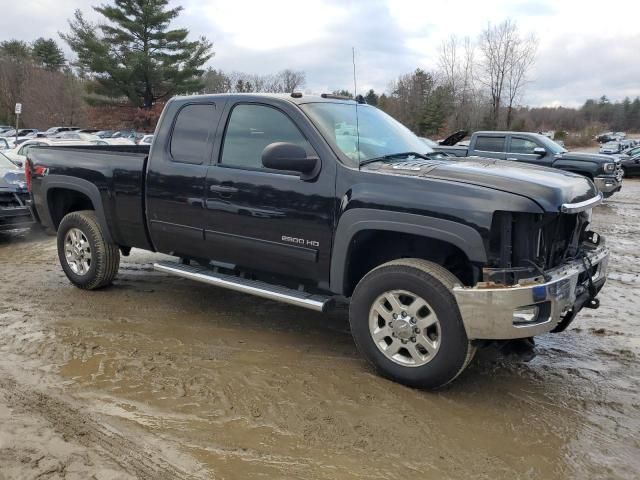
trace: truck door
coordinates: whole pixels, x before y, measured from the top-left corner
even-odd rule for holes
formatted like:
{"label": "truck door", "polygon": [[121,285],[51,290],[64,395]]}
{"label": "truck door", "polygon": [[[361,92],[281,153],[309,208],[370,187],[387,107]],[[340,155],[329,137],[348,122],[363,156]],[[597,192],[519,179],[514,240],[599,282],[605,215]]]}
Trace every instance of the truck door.
{"label": "truck door", "polygon": [[[333,226],[335,211],[335,186],[336,164],[334,159],[327,157],[328,148],[297,106],[285,101],[270,103],[248,103],[239,101],[228,105],[225,115],[226,126],[219,139],[216,150],[219,154],[218,162],[210,168],[207,176],[205,238],[210,253],[209,257],[252,270],[274,272],[302,279],[314,280],[318,283],[328,281]],[[307,155],[319,155],[323,167],[317,177],[311,180],[302,180],[299,175],[263,168],[261,158],[264,147],[275,142],[293,142],[305,148]]]}
{"label": "truck door", "polygon": [[537,148],[545,148],[534,140],[523,136],[511,135],[510,138],[508,150],[507,159],[517,161],[535,164],[543,166],[551,166],[553,161],[552,155],[548,152],[543,155],[533,152]]}
{"label": "truck door", "polygon": [[205,197],[206,173],[211,161],[216,129],[221,116],[224,102],[220,105],[212,101],[207,103],[185,103],[185,101],[173,101],[167,105],[151,151],[146,180],[146,207],[150,234],[153,243],[157,251],[183,257],[206,257],[207,251],[204,240],[203,218]]}

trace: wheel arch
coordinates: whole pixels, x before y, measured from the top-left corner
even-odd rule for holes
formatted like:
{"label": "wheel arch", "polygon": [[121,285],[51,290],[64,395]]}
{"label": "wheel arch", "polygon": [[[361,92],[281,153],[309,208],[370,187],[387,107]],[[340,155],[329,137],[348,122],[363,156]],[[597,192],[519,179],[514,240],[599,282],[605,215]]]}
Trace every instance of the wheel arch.
{"label": "wheel arch", "polygon": [[42,184],[43,195],[46,200],[46,208],[43,213],[49,218],[43,219],[44,223],[49,224],[56,230],[65,215],[74,211],[87,210],[95,211],[97,219],[108,243],[113,241],[106,219],[101,195],[97,186],[86,180],[68,176],[52,175],[43,179]]}
{"label": "wheel arch", "polygon": [[[387,240],[397,234],[402,240],[413,239],[423,240],[435,248],[449,247],[452,252],[462,253],[465,261],[471,264],[485,264],[487,260],[484,243],[478,231],[471,227],[454,221],[408,213],[371,209],[355,209],[345,212],[340,218],[334,239],[330,273],[330,290],[335,293],[348,296],[355,286],[352,276],[353,271],[351,265],[358,247],[358,241],[365,234],[376,234]],[[397,258],[391,253],[390,258],[381,257],[383,262]]]}

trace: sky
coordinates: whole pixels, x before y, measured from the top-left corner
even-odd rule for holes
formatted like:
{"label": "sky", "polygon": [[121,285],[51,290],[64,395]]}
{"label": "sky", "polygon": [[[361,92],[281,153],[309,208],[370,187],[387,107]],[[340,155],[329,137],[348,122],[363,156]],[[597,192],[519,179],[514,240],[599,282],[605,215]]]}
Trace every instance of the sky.
{"label": "sky", "polygon": [[[306,71],[306,91],[318,93],[340,89],[353,90],[352,47],[356,48],[356,67],[359,93],[372,88],[379,92],[387,91],[392,80],[417,68],[428,70],[437,68],[440,45],[453,34],[474,39],[489,23],[496,24],[508,18],[515,21],[523,34],[535,33],[539,41],[538,54],[521,103],[532,106],[579,106],[588,98],[596,98],[604,94],[614,100],[640,95],[640,0],[622,0],[611,4],[586,0],[486,0],[480,1],[348,0],[170,0],[172,5],[181,5],[185,9],[174,25],[188,28],[194,37],[203,35],[213,42],[215,55],[209,64],[216,69],[254,73],[274,73],[285,68]],[[0,0],[0,40],[14,38],[30,41],[40,36],[55,38],[62,44],[57,32],[68,30],[67,21],[79,7],[89,19],[100,20],[90,7],[109,0]],[[72,55],[64,44],[67,55]]]}

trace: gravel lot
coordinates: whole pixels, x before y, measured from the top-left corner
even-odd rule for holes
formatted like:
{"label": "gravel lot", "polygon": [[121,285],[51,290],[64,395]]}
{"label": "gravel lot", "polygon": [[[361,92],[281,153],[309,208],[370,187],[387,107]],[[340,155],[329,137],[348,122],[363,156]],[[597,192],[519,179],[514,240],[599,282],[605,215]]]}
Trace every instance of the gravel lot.
{"label": "gravel lot", "polygon": [[69,285],[58,264],[54,239],[32,231],[0,235],[0,479],[32,478],[103,479],[140,478],[164,479],[187,478],[249,479],[264,478],[336,479],[455,478],[638,478],[640,470],[640,317],[636,311],[640,303],[640,181],[625,180],[624,190],[595,211],[594,221],[612,249],[609,281],[601,295],[602,308],[584,311],[567,332],[537,338],[536,356],[532,361],[494,350],[480,352],[468,370],[448,389],[435,393],[412,390],[376,377],[354,349],[344,311],[323,315],[154,273],[150,264],[163,256],[137,251],[124,260],[114,287],[98,292],[84,292]]}

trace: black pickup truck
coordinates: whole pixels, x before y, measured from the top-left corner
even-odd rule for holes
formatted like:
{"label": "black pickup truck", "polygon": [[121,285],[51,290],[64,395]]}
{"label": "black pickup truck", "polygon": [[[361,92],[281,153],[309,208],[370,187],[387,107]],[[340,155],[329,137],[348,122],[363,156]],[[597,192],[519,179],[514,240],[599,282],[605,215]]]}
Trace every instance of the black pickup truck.
{"label": "black pickup truck", "polygon": [[120,255],[127,255],[132,247],[174,255],[180,260],[154,264],[158,271],[323,312],[337,302],[350,302],[350,326],[358,348],[382,375],[411,386],[435,389],[453,380],[469,363],[478,347],[488,342],[530,337],[552,331],[562,331],[583,307],[597,308],[596,295],[605,283],[608,251],[599,236],[589,230],[591,209],[602,200],[593,183],[581,176],[557,170],[488,159],[447,159],[434,152],[401,124],[374,107],[335,97],[291,95],[211,95],[173,98],[165,107],[151,147],[41,147],[30,149],[25,167],[35,211],[41,223],[57,231],[59,259],[70,282],[83,289],[96,289],[110,284],[118,271]]}
{"label": "black pickup truck", "polygon": [[473,133],[468,146],[451,145],[451,140],[460,141],[466,136],[466,132],[460,131],[446,139],[435,149],[442,152],[459,157],[479,156],[485,158],[491,158],[528,163],[555,168],[580,174],[592,180],[606,199],[622,188],[622,180],[624,173],[620,163],[620,159],[612,156],[583,152],[570,152],[544,135],[535,133],[500,131],[481,131]]}

